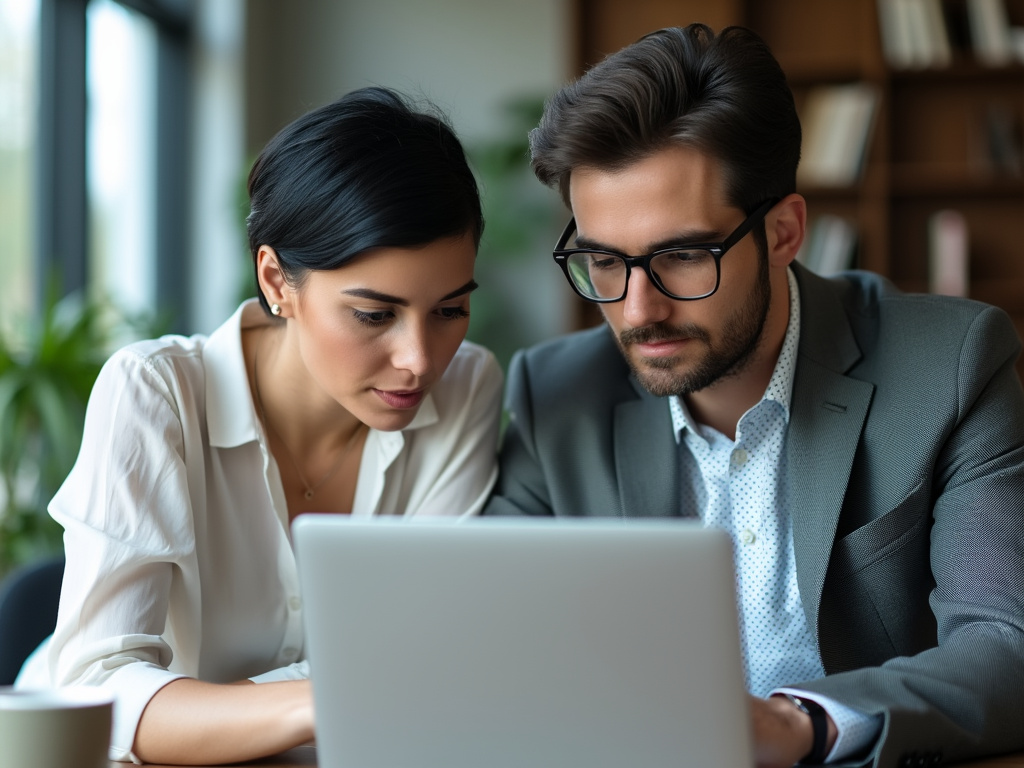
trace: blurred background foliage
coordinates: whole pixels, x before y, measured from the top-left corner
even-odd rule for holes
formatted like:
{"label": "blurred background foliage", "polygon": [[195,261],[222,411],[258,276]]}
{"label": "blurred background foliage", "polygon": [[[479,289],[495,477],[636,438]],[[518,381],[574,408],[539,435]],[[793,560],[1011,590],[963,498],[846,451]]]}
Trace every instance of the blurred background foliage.
{"label": "blurred background foliage", "polygon": [[47,504],[72,467],[80,447],[86,403],[101,366],[113,348],[129,338],[159,333],[162,324],[154,317],[126,317],[106,301],[87,299],[76,293],[57,301],[53,290],[40,317],[13,323],[0,336],[0,575],[22,563],[62,549],[62,530],[46,513]]}
{"label": "blurred background foliage", "polygon": [[530,168],[528,133],[537,124],[543,111],[544,99],[538,96],[512,100],[504,105],[504,135],[486,142],[468,143],[466,149],[480,186],[485,225],[477,262],[476,277],[479,287],[472,297],[469,338],[491,349],[505,370],[514,351],[551,335],[551,325],[564,326],[564,304],[545,301],[551,286],[556,284],[559,277],[550,256],[561,218],[561,204],[556,194],[541,185]]}

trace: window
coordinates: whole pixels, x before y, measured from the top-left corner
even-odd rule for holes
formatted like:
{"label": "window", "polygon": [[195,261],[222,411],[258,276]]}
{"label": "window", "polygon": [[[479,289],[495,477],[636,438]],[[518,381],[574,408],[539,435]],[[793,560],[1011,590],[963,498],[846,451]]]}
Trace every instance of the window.
{"label": "window", "polygon": [[110,300],[120,309],[136,315],[156,307],[156,157],[155,134],[157,33],[152,20],[111,0],[91,0],[87,8],[86,73],[87,116],[86,127],[86,175],[88,200],[89,240],[87,268],[90,295]]}
{"label": "window", "polygon": [[111,299],[128,312],[153,311],[165,318],[171,331],[188,325],[189,274],[180,264],[188,246],[187,172],[190,81],[189,56],[194,8],[191,0],[34,0],[38,5],[38,120],[35,183],[34,261],[35,289],[29,297],[37,301],[48,293],[51,281],[61,294],[85,289],[91,296]]}
{"label": "window", "polygon": [[34,212],[33,176],[36,127],[38,4],[35,0],[0,0],[0,263],[4,264],[0,281],[0,334],[19,320],[27,318],[32,309],[31,299],[35,292],[34,280],[32,223]]}

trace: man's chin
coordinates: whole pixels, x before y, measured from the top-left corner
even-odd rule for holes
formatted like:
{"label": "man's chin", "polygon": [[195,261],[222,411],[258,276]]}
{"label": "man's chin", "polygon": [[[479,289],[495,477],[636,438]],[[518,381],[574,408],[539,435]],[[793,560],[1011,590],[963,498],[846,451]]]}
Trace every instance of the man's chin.
{"label": "man's chin", "polygon": [[706,360],[694,361],[688,364],[679,358],[640,358],[630,357],[629,364],[635,377],[642,387],[655,397],[682,396],[706,389],[721,380],[736,374],[737,366],[724,370],[708,365]]}
{"label": "man's chin", "polygon": [[689,390],[687,384],[689,377],[682,362],[677,358],[668,359],[664,358],[650,359],[642,358],[630,360],[631,367],[636,378],[643,388],[656,397],[686,394]]}

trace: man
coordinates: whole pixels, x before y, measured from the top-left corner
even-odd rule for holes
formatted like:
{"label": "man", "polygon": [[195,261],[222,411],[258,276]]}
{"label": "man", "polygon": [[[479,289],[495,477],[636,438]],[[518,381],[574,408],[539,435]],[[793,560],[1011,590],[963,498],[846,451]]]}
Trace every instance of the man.
{"label": "man", "polygon": [[1013,366],[1021,346],[1004,312],[972,301],[900,294],[883,279],[863,272],[824,280],[793,262],[805,234],[805,201],[794,192],[801,131],[785,77],[767,47],[752,33],[735,27],[716,35],[701,25],[655,32],[604,61],[553,97],[530,141],[537,177],[558,188],[574,214],[554,253],[576,293],[599,304],[607,326],[560,338],[517,355],[510,368],[507,401],[511,419],[502,448],[500,481],[486,514],[657,516],[697,517],[734,534],[742,637],[759,765],[823,762],[885,766],[933,764],[1024,747],[1020,708],[1024,667],[1024,396]]}

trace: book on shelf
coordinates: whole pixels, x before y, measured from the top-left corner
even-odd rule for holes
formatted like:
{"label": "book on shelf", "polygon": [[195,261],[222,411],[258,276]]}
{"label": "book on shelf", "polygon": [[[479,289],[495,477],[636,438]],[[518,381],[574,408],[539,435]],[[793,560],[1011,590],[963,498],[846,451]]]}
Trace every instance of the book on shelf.
{"label": "book on shelf", "polygon": [[994,66],[1000,66],[1008,64],[1016,58],[1013,37],[1004,0],[967,0],[967,8],[968,24],[973,51],[977,60],[983,64]]}
{"label": "book on shelf", "polygon": [[970,171],[980,178],[1021,179],[1024,175],[1024,125],[1013,103],[1005,100],[993,101],[977,105],[968,124],[967,163]]}
{"label": "book on shelf", "polygon": [[808,92],[801,117],[804,138],[801,159],[797,173],[798,181],[802,184],[826,187],[850,186],[860,179],[879,98],[877,88],[870,84],[857,82],[851,84],[820,86],[813,88]]}
{"label": "book on shelf", "polygon": [[959,211],[951,209],[943,209],[932,214],[928,219],[929,289],[931,293],[953,296],[967,296],[969,288],[969,242],[967,222],[963,214]]}
{"label": "book on shelf", "polygon": [[809,269],[823,276],[830,276],[854,266],[857,242],[857,233],[855,225],[848,218],[828,213],[824,213],[813,217],[809,224],[805,240],[796,258]]}
{"label": "book on shelf", "polygon": [[997,175],[1014,178],[1020,178],[1024,169],[1022,158],[1024,151],[1021,141],[1021,124],[1015,116],[1013,108],[1004,103],[990,103],[986,111],[985,120],[986,142],[990,167]]}
{"label": "book on shelf", "polygon": [[952,61],[952,48],[942,0],[876,0],[884,55],[888,63],[896,69],[908,69],[949,66]]}

